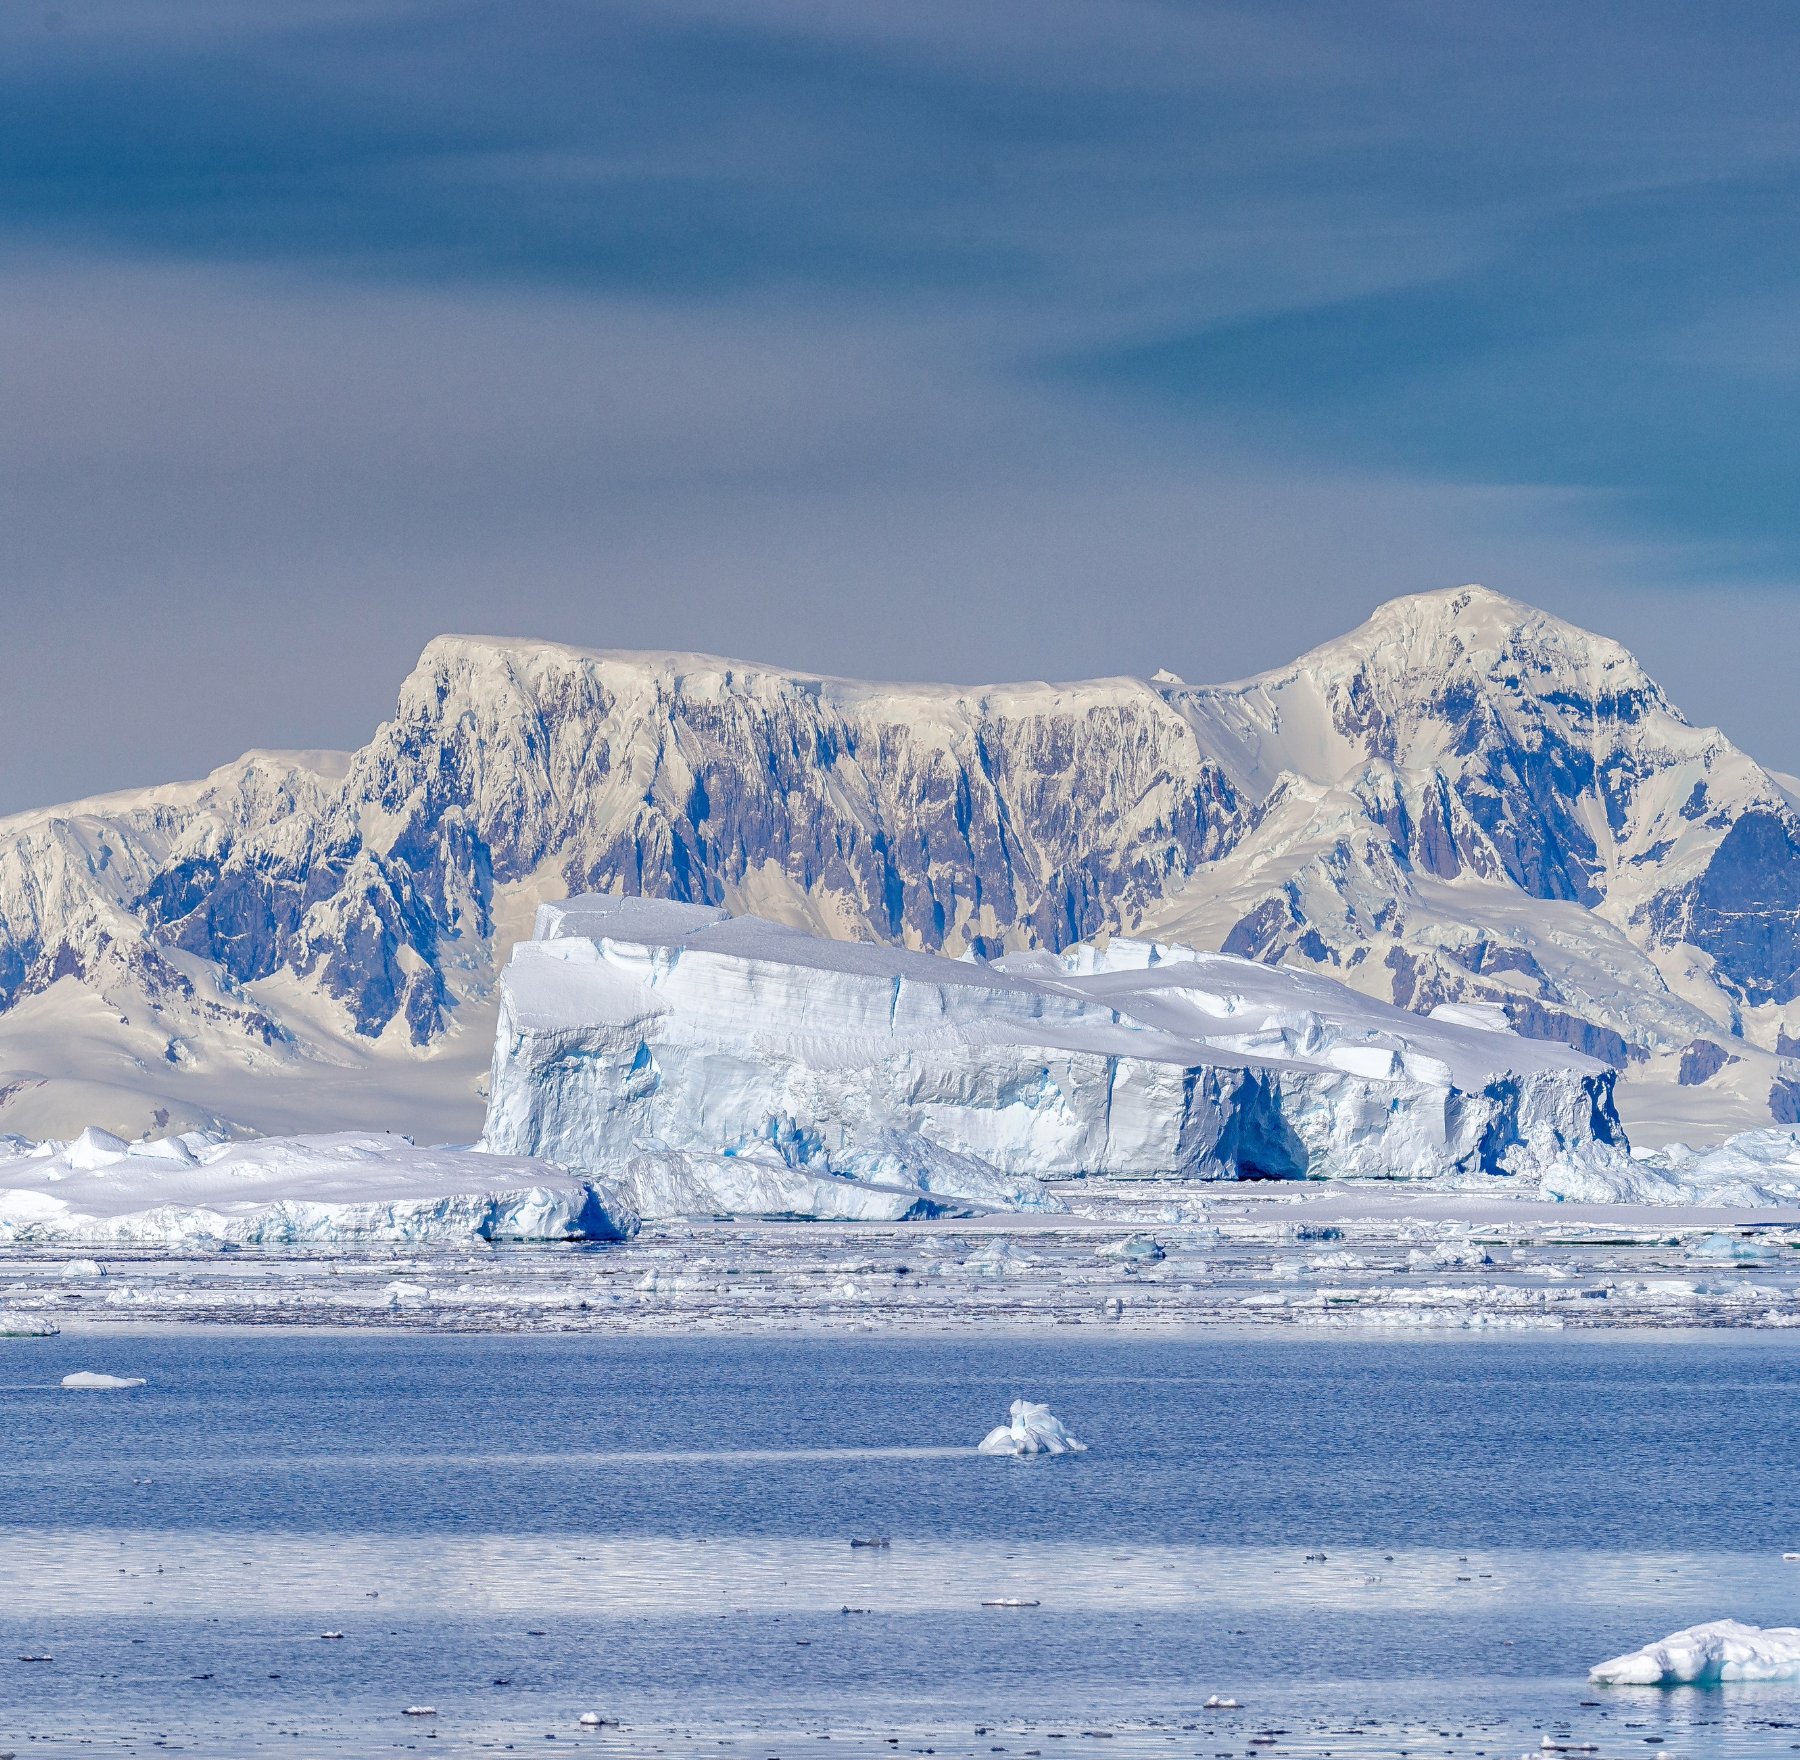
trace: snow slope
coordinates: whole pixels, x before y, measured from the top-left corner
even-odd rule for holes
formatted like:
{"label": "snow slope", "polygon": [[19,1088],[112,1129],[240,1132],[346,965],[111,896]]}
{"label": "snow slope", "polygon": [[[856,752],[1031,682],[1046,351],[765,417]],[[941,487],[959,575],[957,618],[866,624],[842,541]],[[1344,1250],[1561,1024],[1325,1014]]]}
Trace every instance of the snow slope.
{"label": "snow slope", "polygon": [[1115,937],[1106,947],[955,962],[878,946],[836,943],[717,908],[599,895],[540,908],[535,939],[519,945],[505,974],[485,1145],[498,1153],[543,1156],[602,1180],[623,1177],[647,1154],[673,1165],[744,1157],[799,1172],[908,1183],[945,1195],[1040,1208],[1045,1197],[1036,1177],[1429,1177],[1460,1173],[1539,1175],[1566,1158],[1619,1162],[1610,1068],[1558,1044],[1523,1039],[1472,1008],[1436,1020],[1405,1014],[1326,979],[1221,955]]}
{"label": "snow slope", "polygon": [[1641,1141],[1697,1141],[1800,1117],[1800,828],[1791,781],[1762,770],[1715,731],[1692,728],[1619,645],[1477,587],[1394,600],[1352,633],[1260,678],[1212,688],[1126,679],[971,688],[860,684],[699,655],[589,651],[529,640],[447,636],[430,643],[373,740],[356,754],[255,752],[203,779],[0,819],[0,1129],[60,1137],[95,1121],[129,1139],[193,1128],[297,1133],[327,1125],[465,1140],[480,1129],[500,966],[541,903],[597,890],[665,897],[761,915],[827,938],[951,955],[1062,951],[1106,932],[1218,949],[1339,978],[1368,995],[1420,1013],[1457,999],[1497,1002],[1524,1035],[1570,1043],[1616,1066],[1620,1111]]}

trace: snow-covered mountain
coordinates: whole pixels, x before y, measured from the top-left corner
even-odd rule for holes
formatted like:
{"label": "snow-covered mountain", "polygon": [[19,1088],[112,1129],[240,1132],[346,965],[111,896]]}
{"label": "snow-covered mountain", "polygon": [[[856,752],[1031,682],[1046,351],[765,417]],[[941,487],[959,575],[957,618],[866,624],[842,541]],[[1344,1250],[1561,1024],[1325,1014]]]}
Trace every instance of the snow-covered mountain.
{"label": "snow-covered mountain", "polygon": [[499,967],[542,901],[611,890],[727,906],[833,938],[987,957],[1125,931],[1302,966],[1418,1012],[1443,1001],[1500,1000],[1526,1035],[1566,1040],[1617,1065],[1620,1114],[1647,1139],[1703,1138],[1800,1114],[1800,823],[1787,787],[1712,731],[1691,728],[1619,646],[1476,587],[1394,601],[1358,630],[1263,678],[1215,688],[1131,679],[971,688],[852,683],[696,655],[590,652],[543,642],[450,636],[431,642],[372,742],[355,754],[252,753],[201,782],[115,795],[0,820],[0,1128],[45,1137],[96,1123],[129,1137],[195,1126],[288,1131],[381,1127],[465,1140],[481,1130]]}

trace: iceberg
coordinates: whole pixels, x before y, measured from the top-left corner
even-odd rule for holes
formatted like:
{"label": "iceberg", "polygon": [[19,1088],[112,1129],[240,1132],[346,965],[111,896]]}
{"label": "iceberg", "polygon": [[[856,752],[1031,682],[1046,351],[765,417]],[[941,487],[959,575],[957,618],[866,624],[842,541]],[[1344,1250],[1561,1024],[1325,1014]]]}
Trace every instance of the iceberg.
{"label": "iceberg", "polygon": [[1152,1235],[1135,1233],[1125,1238],[1105,1244],[1096,1249],[1097,1258],[1125,1260],[1128,1268],[1141,1264],[1156,1263],[1166,1258],[1165,1251]]}
{"label": "iceberg", "polygon": [[984,1455],[1033,1456],[1041,1453],[1058,1454],[1086,1451],[1087,1445],[1075,1439],[1049,1410],[1048,1406],[1019,1399],[1011,1404],[1009,1422],[995,1428],[979,1443],[977,1452]]}
{"label": "iceberg", "polygon": [[1747,1209],[1800,1206],[1800,1131],[1772,1128],[1740,1133],[1715,1146],[1698,1151],[1678,1142],[1659,1149],[1634,1148],[1629,1158],[1592,1156],[1549,1167],[1540,1182],[1544,1195],[1568,1202],[1695,1206]]}
{"label": "iceberg", "polygon": [[1665,1685],[1787,1681],[1800,1680],[1800,1628],[1761,1628],[1728,1619],[1689,1627],[1634,1652],[1600,1664],[1590,1670],[1589,1680],[1606,1685]]}
{"label": "iceberg", "polygon": [[115,1390],[141,1387],[147,1384],[144,1378],[119,1377],[95,1372],[76,1372],[63,1377],[60,1384],[64,1389],[81,1390]]}
{"label": "iceberg", "polygon": [[[637,1220],[619,1198],[542,1160],[497,1156],[466,1149],[424,1149],[385,1133],[345,1132],[231,1143],[199,1133],[138,1146],[90,1129],[72,1144],[38,1145],[46,1151],[0,1159],[0,1243],[175,1246],[207,1241],[259,1247],[350,1242],[452,1242],[471,1239],[529,1241],[626,1238]],[[92,1281],[105,1276],[97,1261],[76,1259],[64,1266],[65,1279]]]}
{"label": "iceberg", "polygon": [[[1124,936],[1067,951],[957,961],[870,944],[834,942],[715,907],[598,894],[540,907],[532,940],[516,945],[504,975],[483,1148],[498,1154],[546,1158],[599,1181],[622,1182],[642,1215],[662,1215],[678,1181],[713,1182],[718,1158],[761,1161],[836,1187],[862,1185],[1002,1209],[1057,1209],[1043,1182],[1087,1175],[1194,1180],[1344,1176],[1414,1178],[1476,1173],[1536,1176],[1553,1166],[1622,1161],[1611,1069],[1575,1051],[1460,1019],[1428,1019],[1367,998],[1326,977]],[[686,1158],[654,1170],[633,1167],[644,1156]]]}

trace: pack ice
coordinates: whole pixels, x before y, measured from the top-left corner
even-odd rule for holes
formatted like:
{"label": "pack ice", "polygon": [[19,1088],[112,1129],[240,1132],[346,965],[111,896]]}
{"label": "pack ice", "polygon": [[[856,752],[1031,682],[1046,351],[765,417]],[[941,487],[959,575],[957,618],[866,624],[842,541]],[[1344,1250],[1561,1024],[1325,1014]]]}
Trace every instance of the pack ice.
{"label": "pack ice", "polygon": [[1689,1627],[1634,1652],[1593,1667],[1589,1679],[1605,1685],[1669,1685],[1741,1681],[1758,1682],[1800,1680],[1800,1628],[1762,1628],[1727,1619]]}
{"label": "pack ice", "polygon": [[0,1241],[169,1246],[205,1239],[261,1247],[306,1243],[615,1238],[633,1227],[592,1185],[542,1161],[491,1156],[464,1149],[422,1149],[389,1134],[348,1132],[229,1143],[204,1132],[133,1145],[91,1127],[72,1143],[0,1140]]}
{"label": "pack ice", "polygon": [[851,1185],[1017,1209],[1057,1207],[1041,1181],[1083,1175],[1190,1179],[1538,1175],[1575,1157],[1622,1162],[1611,1069],[1563,1045],[1517,1037],[1497,1009],[1453,1005],[1421,1018],[1309,973],[1140,939],[958,962],[878,945],[834,942],[715,907],[592,895],[539,909],[532,941],[517,945],[505,971],[484,1147],[502,1154],[543,1157],[625,1187],[643,1215],[657,1215],[678,1186],[681,1208],[755,1166],[772,1187]]}

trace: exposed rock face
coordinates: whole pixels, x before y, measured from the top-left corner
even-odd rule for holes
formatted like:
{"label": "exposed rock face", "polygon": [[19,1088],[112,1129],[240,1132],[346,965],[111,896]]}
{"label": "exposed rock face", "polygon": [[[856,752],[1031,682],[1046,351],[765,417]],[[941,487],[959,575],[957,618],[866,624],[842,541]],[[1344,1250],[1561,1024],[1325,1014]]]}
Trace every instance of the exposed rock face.
{"label": "exposed rock face", "polygon": [[[825,935],[931,952],[1061,950],[1102,930],[1134,932],[1312,968],[1419,1013],[1459,999],[1500,1002],[1519,1031],[1598,1055],[1622,1071],[1621,1107],[1687,1135],[1769,1122],[1800,1073],[1786,1058],[1800,1038],[1800,825],[1784,786],[1712,731],[1690,727],[1623,648],[1478,588],[1394,601],[1360,629],[1263,678],[1218,688],[1125,679],[965,690],[804,678],[702,656],[594,654],[548,644],[445,636],[428,646],[389,721],[358,754],[254,754],[198,783],[111,797],[0,821],[0,1123],[52,1135],[58,1084],[86,1084],[68,1127],[95,1119],[125,1133],[220,1121],[288,1128],[386,1121],[379,1107],[422,1097],[398,1126],[473,1135],[498,963],[540,899],[613,889],[752,911]],[[1700,1080],[1679,1081],[1684,1051],[1702,1040],[1735,1057]],[[307,1101],[307,1118],[277,1117],[274,1072]]]}

